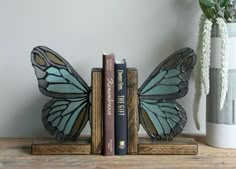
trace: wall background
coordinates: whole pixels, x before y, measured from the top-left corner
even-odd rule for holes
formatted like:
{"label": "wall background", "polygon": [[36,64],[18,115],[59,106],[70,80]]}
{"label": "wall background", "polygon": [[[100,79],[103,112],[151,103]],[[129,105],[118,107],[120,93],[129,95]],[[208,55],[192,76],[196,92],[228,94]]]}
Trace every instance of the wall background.
{"label": "wall background", "polygon": [[[1,74],[0,93],[0,137],[19,137],[48,136],[41,123],[41,108],[49,99],[41,94],[38,89],[35,75],[30,60],[30,53],[33,47],[39,45],[44,45],[50,47],[66,58],[85,80],[90,85],[90,73],[92,67],[101,67],[102,63],[102,51],[113,51],[118,59],[126,58],[129,67],[136,67],[139,71],[139,86],[160,62],[176,50],[188,46],[196,50],[196,45],[198,29],[198,22],[200,15],[200,9],[196,0],[128,0],[102,0],[98,1],[86,0],[42,0],[38,1],[34,0],[0,0],[0,53],[1,63],[0,70]],[[184,132],[189,133],[205,133],[205,98],[203,98],[200,110],[201,131],[197,131],[194,124],[192,114],[192,107],[194,88],[193,79],[195,74],[192,74],[189,91],[186,97],[177,101],[184,106],[188,116],[188,120]],[[88,133],[88,127],[84,133]]]}

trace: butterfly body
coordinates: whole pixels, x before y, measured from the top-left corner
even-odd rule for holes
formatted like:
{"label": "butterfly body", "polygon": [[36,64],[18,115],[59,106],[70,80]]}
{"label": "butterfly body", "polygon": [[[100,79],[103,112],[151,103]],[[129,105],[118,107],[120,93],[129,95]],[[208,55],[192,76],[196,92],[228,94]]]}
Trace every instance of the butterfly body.
{"label": "butterfly body", "polygon": [[[38,46],[33,49],[31,55],[31,60],[38,82],[39,90],[45,95],[52,98],[43,108],[42,119],[44,126],[47,130],[59,140],[63,140],[67,139],[74,140],[79,136],[89,119],[91,105],[89,99],[91,90],[85,82],[66,60],[57,53],[46,47]],[[140,122],[150,137],[157,140],[170,140],[182,131],[187,121],[187,117],[183,108],[175,100],[184,96],[185,96],[188,90],[189,81],[191,72],[196,61],[196,57],[192,49],[188,48],[184,48],[176,52],[170,56],[159,65],[157,67],[138,90],[139,102],[138,106]]]}

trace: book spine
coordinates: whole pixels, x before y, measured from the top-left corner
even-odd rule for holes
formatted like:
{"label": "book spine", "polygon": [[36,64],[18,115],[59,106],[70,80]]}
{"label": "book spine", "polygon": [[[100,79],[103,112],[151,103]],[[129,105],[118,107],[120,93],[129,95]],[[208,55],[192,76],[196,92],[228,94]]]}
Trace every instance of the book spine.
{"label": "book spine", "polygon": [[91,78],[91,150],[92,154],[101,154],[102,148],[102,105],[102,69],[100,68],[94,68],[92,69]]}
{"label": "book spine", "polygon": [[128,154],[138,154],[138,127],[139,123],[138,116],[138,73],[137,69],[133,68],[127,68],[127,107],[128,125]]}
{"label": "book spine", "polygon": [[103,87],[104,95],[103,93],[104,98],[103,105],[104,103],[103,109],[104,107],[104,116],[103,135],[103,154],[107,156],[116,154],[115,153],[115,149],[114,143],[115,145],[114,132],[114,56],[113,54],[105,55],[104,53],[103,58]]}
{"label": "book spine", "polygon": [[127,101],[126,94],[126,64],[124,60],[124,63],[115,64],[115,154],[118,155],[126,155],[127,153],[127,112],[126,99]]}

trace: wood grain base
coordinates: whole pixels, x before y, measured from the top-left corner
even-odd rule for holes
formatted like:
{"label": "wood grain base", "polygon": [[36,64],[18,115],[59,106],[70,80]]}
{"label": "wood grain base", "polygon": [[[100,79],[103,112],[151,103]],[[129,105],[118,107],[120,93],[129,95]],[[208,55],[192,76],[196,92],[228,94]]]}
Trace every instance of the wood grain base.
{"label": "wood grain base", "polygon": [[[198,145],[194,138],[179,137],[176,137],[174,140],[170,141],[154,141],[149,138],[145,137],[141,137],[143,138],[139,138],[138,149],[138,155],[197,155],[198,153]],[[31,147],[31,154],[34,155],[87,155],[91,154],[91,145],[89,139],[90,138],[80,138],[82,139],[78,141],[64,142],[59,142],[55,140],[51,139],[35,139],[32,144]]]}
{"label": "wood grain base", "polygon": [[60,142],[56,140],[50,139],[35,139],[32,144],[31,147],[31,154],[34,155],[71,155],[75,154],[80,155],[87,155],[91,153],[91,145],[89,139],[90,138],[82,138],[82,140],[74,141],[70,141]]}
{"label": "wood grain base", "polygon": [[139,138],[138,150],[138,154],[143,155],[197,155],[198,153],[198,145],[196,141],[192,138],[187,138],[177,137],[173,139],[175,140],[169,141],[154,141],[148,138]]}

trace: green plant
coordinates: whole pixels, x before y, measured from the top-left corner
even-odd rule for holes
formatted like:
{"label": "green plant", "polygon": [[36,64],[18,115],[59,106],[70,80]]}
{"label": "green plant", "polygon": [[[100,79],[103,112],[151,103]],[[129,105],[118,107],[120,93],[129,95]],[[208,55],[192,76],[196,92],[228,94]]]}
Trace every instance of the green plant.
{"label": "green plant", "polygon": [[224,22],[236,22],[236,0],[199,0],[199,3],[202,10],[205,16],[212,21],[215,22],[217,18],[222,18],[226,21]]}
{"label": "green plant", "polygon": [[200,17],[199,32],[197,54],[198,60],[195,69],[195,73],[196,77],[195,82],[195,92],[193,108],[194,118],[196,126],[199,130],[200,126],[197,115],[199,110],[200,100],[202,93],[202,88],[204,93],[204,94],[208,95],[210,90],[210,84],[209,80],[210,74],[211,46],[211,41],[212,29],[214,25],[218,27],[218,33],[217,37],[221,39],[220,52],[220,79],[219,77],[220,100],[219,109],[222,110],[226,98],[226,94],[228,89],[228,68],[229,62],[228,64],[229,52],[229,36],[227,24],[228,23],[236,22],[236,0],[199,0],[200,6],[204,14]]}

